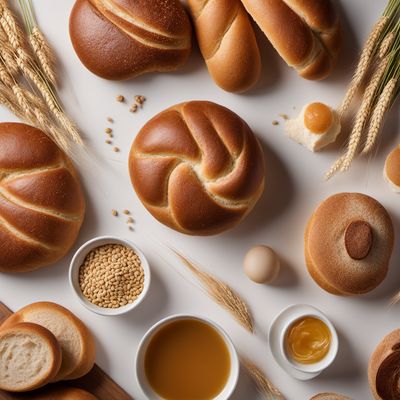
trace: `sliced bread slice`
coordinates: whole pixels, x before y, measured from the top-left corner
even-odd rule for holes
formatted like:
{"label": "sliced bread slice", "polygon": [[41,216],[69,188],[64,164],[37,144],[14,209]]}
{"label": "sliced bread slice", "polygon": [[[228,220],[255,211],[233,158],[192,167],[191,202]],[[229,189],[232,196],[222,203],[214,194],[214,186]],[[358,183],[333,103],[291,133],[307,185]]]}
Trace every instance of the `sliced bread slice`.
{"label": "sliced bread slice", "polygon": [[5,329],[21,322],[29,322],[38,324],[46,328],[52,332],[61,345],[62,353],[62,362],[61,367],[57,375],[55,376],[54,381],[65,380],[70,380],[80,378],[90,371],[94,364],[95,358],[95,344],[94,339],[91,333],[81,320],[68,310],[60,305],[50,302],[38,302],[27,306],[12,315],[1,325],[1,329]]}
{"label": "sliced bread slice", "polygon": [[50,382],[54,379],[60,368],[62,360],[62,355],[61,348],[57,340],[49,330],[41,326],[30,323],[20,323],[12,327],[0,331],[0,389],[13,392],[23,392],[39,388]]}

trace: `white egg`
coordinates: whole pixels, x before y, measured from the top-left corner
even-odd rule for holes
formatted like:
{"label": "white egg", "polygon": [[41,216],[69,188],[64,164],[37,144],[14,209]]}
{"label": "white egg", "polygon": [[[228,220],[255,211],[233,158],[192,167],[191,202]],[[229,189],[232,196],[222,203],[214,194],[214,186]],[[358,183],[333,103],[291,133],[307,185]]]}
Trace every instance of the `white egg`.
{"label": "white egg", "polygon": [[285,131],[286,135],[298,143],[304,146],[313,152],[321,149],[331,143],[335,142],[341,130],[341,126],[337,112],[330,107],[322,103],[308,103],[303,108],[300,114],[297,118],[287,120],[285,124]]}
{"label": "white egg", "polygon": [[280,262],[278,257],[274,251],[270,248],[266,246],[259,245],[252,248],[248,251],[244,258],[243,265],[245,274],[253,281],[257,283],[271,283],[277,276],[279,272],[280,268]]}

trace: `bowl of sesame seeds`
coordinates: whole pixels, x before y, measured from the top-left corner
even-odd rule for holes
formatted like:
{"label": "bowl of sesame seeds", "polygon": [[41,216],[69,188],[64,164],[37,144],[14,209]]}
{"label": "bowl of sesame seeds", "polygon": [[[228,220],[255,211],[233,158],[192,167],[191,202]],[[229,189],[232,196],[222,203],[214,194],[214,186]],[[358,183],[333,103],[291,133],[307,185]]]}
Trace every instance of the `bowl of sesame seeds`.
{"label": "bowl of sesame seeds", "polygon": [[102,236],[90,240],[81,246],[72,258],[69,273],[70,284],[79,301],[87,308],[95,313],[108,316],[125,314],[130,311],[141,303],[148,291],[150,283],[150,269],[146,258],[139,248],[128,240],[110,236]]}

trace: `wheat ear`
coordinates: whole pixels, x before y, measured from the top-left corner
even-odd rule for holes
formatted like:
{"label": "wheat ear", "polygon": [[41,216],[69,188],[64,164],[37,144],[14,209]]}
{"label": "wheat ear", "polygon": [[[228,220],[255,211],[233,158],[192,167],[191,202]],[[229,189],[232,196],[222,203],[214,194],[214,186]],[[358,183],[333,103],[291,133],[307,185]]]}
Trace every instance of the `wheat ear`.
{"label": "wheat ear", "polygon": [[23,33],[21,29],[17,23],[15,17],[9,8],[7,2],[4,0],[0,0],[0,24],[7,35],[10,43],[15,50],[20,47],[24,45]]}
{"label": "wheat ear", "polygon": [[340,117],[344,115],[348,109],[367,72],[374,54],[374,50],[378,39],[385,28],[390,18],[386,16],[382,16],[377,22],[374,26],[366,42],[360,57],[360,59],[355,72],[348,88],[347,92],[341,105],[338,110]]}
{"label": "wheat ear", "polygon": [[362,153],[365,154],[369,153],[373,148],[375,144],[383,123],[384,118],[387,110],[388,110],[392,100],[398,81],[396,78],[392,78],[386,85],[383,91],[379,97],[378,101],[374,109],[371,117],[370,122],[368,133],[365,145]]}
{"label": "wheat ear", "polygon": [[389,33],[382,42],[379,49],[379,58],[381,58],[381,59],[387,55],[394,42],[395,38],[395,34],[393,31]]}

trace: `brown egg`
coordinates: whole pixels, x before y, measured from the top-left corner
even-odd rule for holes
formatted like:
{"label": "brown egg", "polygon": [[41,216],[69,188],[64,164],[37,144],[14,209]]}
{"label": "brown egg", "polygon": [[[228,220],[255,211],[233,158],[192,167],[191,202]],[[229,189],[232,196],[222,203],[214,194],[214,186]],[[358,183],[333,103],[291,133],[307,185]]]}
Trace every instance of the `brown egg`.
{"label": "brown egg", "polygon": [[279,272],[280,268],[280,262],[278,257],[274,251],[270,248],[266,246],[259,245],[254,247],[249,250],[245,256],[243,263],[244,271],[247,276],[253,281],[257,283],[271,283],[277,276]]}
{"label": "brown egg", "polygon": [[317,134],[321,134],[326,133],[332,124],[334,117],[331,108],[324,104],[319,102],[315,102],[308,105],[305,111],[304,116],[304,124],[307,129],[313,133]]}

